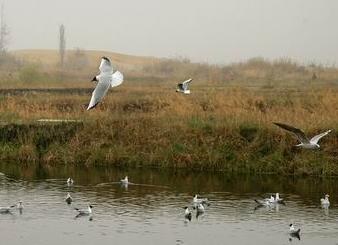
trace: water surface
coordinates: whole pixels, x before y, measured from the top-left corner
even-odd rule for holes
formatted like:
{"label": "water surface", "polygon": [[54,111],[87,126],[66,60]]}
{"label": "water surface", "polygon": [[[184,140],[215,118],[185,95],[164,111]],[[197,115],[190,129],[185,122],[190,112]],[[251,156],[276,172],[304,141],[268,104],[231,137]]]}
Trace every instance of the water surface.
{"label": "water surface", "polygon": [[[34,244],[48,244],[52,245],[67,244],[162,244],[259,244],[263,245],[282,244],[338,244],[338,216],[336,188],[338,180],[334,179],[326,180],[315,178],[282,178],[274,176],[235,176],[227,174],[194,173],[183,171],[167,172],[152,170],[130,170],[106,169],[21,167],[11,164],[1,164],[0,170],[3,174],[0,178],[0,206],[7,206],[22,200],[25,206],[22,215],[15,208],[11,214],[0,215],[1,239],[9,245]],[[195,213],[191,222],[185,221],[183,206],[191,206],[192,196],[197,193],[210,199],[211,204],[203,215],[196,218]],[[280,192],[282,197],[286,199],[286,204],[270,208],[262,208],[256,209],[255,198],[266,197],[273,192]],[[85,208],[89,203],[94,206],[92,219],[85,217],[75,219],[76,212],[73,207]],[[302,229],[300,240],[288,236],[288,227],[291,222]],[[324,193],[330,193],[331,206],[328,210],[320,208],[319,200]],[[126,175],[135,184],[124,187],[116,182]],[[69,191],[75,200],[71,205],[67,205],[63,199]],[[67,187],[66,180],[70,176],[76,181],[72,187]]]}

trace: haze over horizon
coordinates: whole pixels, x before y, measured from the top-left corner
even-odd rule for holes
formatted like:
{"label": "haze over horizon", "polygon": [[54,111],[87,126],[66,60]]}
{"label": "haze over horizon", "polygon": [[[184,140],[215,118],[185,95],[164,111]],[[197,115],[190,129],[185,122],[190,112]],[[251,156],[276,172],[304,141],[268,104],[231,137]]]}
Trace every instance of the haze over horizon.
{"label": "haze over horizon", "polygon": [[59,25],[64,24],[66,28],[67,49],[79,48],[87,50],[104,50],[134,55],[165,57],[187,57],[193,61],[215,63],[224,63],[235,62],[258,56],[270,59],[288,57],[304,63],[313,62],[327,64],[338,64],[338,32],[334,25],[338,20],[338,0],[256,0],[213,0],[197,2],[192,0],[175,0],[167,1],[145,0],[141,1],[123,0],[98,0],[94,1],[66,0],[55,1],[51,0],[8,0],[3,2],[5,6],[5,19],[10,31],[10,41],[8,46],[9,50],[24,49],[58,49],[58,31]]}

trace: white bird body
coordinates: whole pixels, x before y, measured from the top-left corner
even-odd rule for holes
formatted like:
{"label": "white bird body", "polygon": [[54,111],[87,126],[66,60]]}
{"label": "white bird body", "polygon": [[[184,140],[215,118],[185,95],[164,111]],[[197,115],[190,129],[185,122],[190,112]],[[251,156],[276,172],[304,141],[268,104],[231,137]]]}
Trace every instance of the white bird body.
{"label": "white bird body", "polygon": [[17,206],[15,205],[11,205],[13,206],[4,207],[0,207],[0,213],[3,214],[10,213],[12,208],[15,208]]}
{"label": "white bird body", "polygon": [[22,201],[19,201],[16,207],[18,208],[16,209],[22,210],[24,208],[23,203]]}
{"label": "white bird body", "polygon": [[130,184],[129,183],[128,178],[128,176],[125,176],[125,178],[120,180],[121,184],[126,185]]}
{"label": "white bird body", "polygon": [[324,198],[321,198],[321,205],[325,206],[329,206],[330,205],[329,196],[327,193]]}
{"label": "white bird body", "polygon": [[65,199],[65,201],[68,203],[66,204],[71,204],[73,200],[70,194],[71,193],[67,193],[67,195]]}
{"label": "white bird body", "polygon": [[188,207],[184,207],[185,211],[185,218],[189,220],[191,220],[192,216],[192,214]]}
{"label": "white bird body", "polygon": [[204,213],[205,212],[205,208],[203,204],[201,203],[200,202],[197,206],[197,212],[200,213]]}
{"label": "white bird body", "polygon": [[88,205],[88,208],[86,209],[80,210],[82,209],[75,208],[76,211],[78,211],[78,213],[76,217],[83,216],[93,215],[92,214],[92,210],[93,206],[92,205]]}
{"label": "white bird body", "polygon": [[300,147],[306,149],[315,149],[320,148],[320,145],[318,143],[320,139],[330,133],[333,130],[327,130],[327,131],[320,134],[316,135],[309,140],[303,131],[299,129],[292,126],[280,123],[273,123],[276,125],[286,130],[294,133],[300,142],[300,144],[295,145],[298,147]]}
{"label": "white bird body", "polygon": [[208,199],[206,198],[198,198],[198,195],[196,194],[193,199],[193,203],[196,204],[200,204],[200,203],[204,204],[208,203]]}
{"label": "white bird body", "polygon": [[272,195],[269,200],[269,202],[276,204],[285,204],[283,199],[281,198],[280,197],[279,193],[276,193],[274,198]]}
{"label": "white bird body", "polygon": [[73,179],[69,177],[67,180],[67,185],[69,186],[73,185],[74,181]]}
{"label": "white bird body", "polygon": [[101,101],[108,91],[110,87],[114,87],[118,86],[123,83],[124,78],[123,74],[117,70],[114,74],[111,62],[107,57],[102,57],[100,67],[99,65],[100,74],[94,77],[92,81],[98,81],[97,85],[92,94],[92,96],[89,104],[87,110],[89,110],[93,108]]}
{"label": "white bird body", "polygon": [[255,201],[259,206],[263,206],[268,207],[272,205],[273,203],[269,200],[271,199],[267,198],[263,200],[259,200],[255,199]]}
{"label": "white bird body", "polygon": [[297,229],[297,231],[294,226],[292,225],[294,224],[290,224],[289,233],[293,235],[299,235],[301,229]]}
{"label": "white bird body", "polygon": [[191,78],[183,82],[178,84],[177,87],[176,92],[184,93],[185,94],[189,94],[191,93],[188,87],[190,82],[194,79],[192,79]]}

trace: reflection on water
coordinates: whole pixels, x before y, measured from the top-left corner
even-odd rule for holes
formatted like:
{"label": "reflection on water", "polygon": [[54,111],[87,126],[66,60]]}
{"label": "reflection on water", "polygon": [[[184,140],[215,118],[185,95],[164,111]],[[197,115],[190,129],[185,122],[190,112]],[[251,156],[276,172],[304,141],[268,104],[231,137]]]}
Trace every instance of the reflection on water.
{"label": "reflection on water", "polygon": [[[338,210],[336,206],[338,199],[335,190],[338,183],[336,179],[324,180],[316,178],[284,178],[273,176],[234,176],[223,174],[192,173],[183,171],[169,172],[139,169],[135,170],[101,169],[34,167],[19,168],[14,164],[1,164],[0,171],[5,174],[0,176],[0,206],[8,206],[23,201],[24,207],[21,214],[15,207],[10,215],[0,215],[0,226],[3,241],[7,244],[59,244],[63,243],[84,244],[208,244],[285,244],[293,243],[300,244],[338,244]],[[286,201],[285,205],[279,204],[257,208],[254,200],[269,196],[278,191]],[[199,213],[193,208],[192,199],[196,193],[210,200],[210,206],[205,206],[205,212]],[[87,215],[74,219],[78,212],[73,208],[87,209],[89,204],[93,206],[93,215]],[[331,205],[328,209],[320,207],[320,199],[325,192],[330,194]],[[288,232],[290,222],[301,229],[300,239],[290,236]],[[188,206],[192,213],[191,222],[185,219],[184,206]],[[121,185],[119,180],[128,174],[131,184]],[[69,191],[74,201],[69,205],[64,201]],[[68,177],[74,178],[74,185],[68,186],[66,182]]]}

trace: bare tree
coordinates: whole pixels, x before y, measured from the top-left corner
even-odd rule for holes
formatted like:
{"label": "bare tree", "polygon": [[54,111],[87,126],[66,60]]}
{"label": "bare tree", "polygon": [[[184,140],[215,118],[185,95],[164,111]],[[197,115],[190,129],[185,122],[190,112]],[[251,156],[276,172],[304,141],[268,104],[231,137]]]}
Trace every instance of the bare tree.
{"label": "bare tree", "polygon": [[7,25],[5,22],[4,11],[4,6],[2,3],[1,7],[1,11],[0,22],[1,20],[0,27],[0,51],[1,53],[5,53],[7,49],[8,40],[9,32]]}
{"label": "bare tree", "polygon": [[64,61],[66,49],[65,31],[65,26],[62,24],[59,29],[59,46],[60,62],[62,68],[64,65]]}

